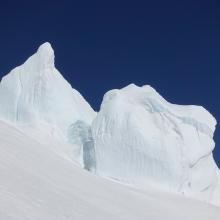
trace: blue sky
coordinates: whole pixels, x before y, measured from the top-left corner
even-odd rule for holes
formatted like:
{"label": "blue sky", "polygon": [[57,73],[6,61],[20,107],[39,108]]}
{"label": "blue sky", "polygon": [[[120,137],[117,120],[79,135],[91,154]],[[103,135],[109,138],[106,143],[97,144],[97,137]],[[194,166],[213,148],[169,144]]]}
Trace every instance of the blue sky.
{"label": "blue sky", "polygon": [[[220,120],[219,88],[220,76],[220,1],[197,1],[193,0],[189,1],[89,1],[46,1],[18,1],[1,3],[0,12],[0,77],[9,72],[11,68],[21,64],[26,58],[32,54],[41,43],[49,40],[55,50],[57,67],[74,88],[80,91],[93,107],[98,110],[104,93],[110,89],[122,87],[130,83],[134,83],[138,85],[150,84],[169,101],[173,103],[202,105],[212,113],[219,122]],[[218,125],[215,133],[216,147],[214,153],[215,159],[220,167],[220,128]]]}

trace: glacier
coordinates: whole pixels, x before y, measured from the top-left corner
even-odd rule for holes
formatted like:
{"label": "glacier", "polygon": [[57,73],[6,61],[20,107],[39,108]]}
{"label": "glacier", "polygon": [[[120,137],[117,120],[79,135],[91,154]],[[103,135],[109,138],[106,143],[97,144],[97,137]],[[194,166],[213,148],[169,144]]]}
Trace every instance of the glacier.
{"label": "glacier", "polygon": [[175,105],[168,102],[149,85],[139,87],[133,84],[121,89],[115,89],[107,92],[104,96],[100,110],[97,114],[77,90],[71,87],[56,68],[54,62],[54,51],[49,43],[44,43],[39,48],[24,64],[15,68],[0,81],[0,119],[14,126],[47,147],[56,149],[56,152],[96,175],[110,179],[140,189],[154,188],[181,194],[220,206],[220,173],[211,153],[215,146],[213,139],[216,124],[216,120],[207,110],[199,106],[187,106]]}

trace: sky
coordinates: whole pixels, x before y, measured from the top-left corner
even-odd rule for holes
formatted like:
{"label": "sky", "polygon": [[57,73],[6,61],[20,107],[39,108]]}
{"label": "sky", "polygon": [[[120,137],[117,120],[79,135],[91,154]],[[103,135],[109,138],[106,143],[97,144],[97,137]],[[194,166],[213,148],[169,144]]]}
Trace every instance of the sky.
{"label": "sky", "polygon": [[[219,82],[220,84],[220,1],[207,0],[166,1],[162,0],[154,1],[72,1],[46,1],[22,1],[15,1],[1,2],[0,11],[0,77],[8,73],[12,68],[23,63],[43,43],[47,41],[51,43],[55,51],[56,61],[56,67],[71,84],[76,89],[84,96],[94,109],[98,112],[104,93],[111,89],[121,88],[131,83],[141,86],[147,84],[151,85],[165,98],[172,103],[201,105],[211,112],[216,119],[220,122]],[[214,156],[220,168],[220,126],[218,125],[215,134],[216,147],[214,151]]]}

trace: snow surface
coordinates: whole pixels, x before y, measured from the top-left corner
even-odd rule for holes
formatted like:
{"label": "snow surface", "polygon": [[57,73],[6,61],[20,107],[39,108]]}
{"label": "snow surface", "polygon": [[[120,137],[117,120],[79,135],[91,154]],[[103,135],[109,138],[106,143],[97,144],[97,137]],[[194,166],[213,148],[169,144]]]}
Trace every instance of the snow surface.
{"label": "snow surface", "polygon": [[197,219],[202,220],[220,220],[220,208],[196,200],[188,199],[178,195],[148,189],[144,191],[139,189],[132,188],[94,175],[77,166],[71,161],[66,159],[59,153],[53,150],[53,146],[42,144],[27,135],[27,134],[13,126],[0,121],[0,208],[0,219],[3,220],[94,220],[144,220],[148,219],[155,220],[193,220]]}
{"label": "snow surface", "polygon": [[215,129],[216,122],[213,116],[203,108],[199,106],[183,106],[171,104],[161,97],[152,87],[148,86],[139,87],[132,84],[120,90],[112,90],[106,93],[103,100],[100,111],[94,121],[92,126],[93,136],[95,142],[96,170],[97,174],[113,178],[119,181],[145,188],[150,185],[159,188],[164,188],[165,190],[179,192],[183,194],[220,205],[219,176],[219,170],[213,158],[212,153],[215,144],[213,140],[213,133]]}
{"label": "snow surface", "polygon": [[[216,122],[213,116],[203,108],[198,106],[182,106],[171,104],[164,99],[150,86],[139,87],[132,84],[120,90],[115,89],[105,93],[100,112],[96,113],[79,93],[66,81],[55,67],[54,62],[54,53],[49,42],[39,46],[39,50],[22,65],[14,69],[1,80],[0,87],[0,119],[6,123],[0,122],[0,151],[0,165],[1,171],[0,192],[2,192],[0,212],[4,214],[2,219],[74,219],[106,219],[143,219],[147,217],[154,219],[160,219],[165,215],[172,219],[181,213],[179,205],[183,205],[183,210],[187,213],[181,219],[189,219],[194,216],[204,219],[208,216],[219,216],[219,212],[213,207],[189,199],[179,198],[175,193],[181,194],[215,204],[220,206],[220,173],[213,159],[212,152],[215,145],[213,138]],[[116,181],[116,184],[100,177],[106,177]],[[93,173],[89,173],[81,169],[80,166]],[[131,186],[139,189],[130,188]]]}

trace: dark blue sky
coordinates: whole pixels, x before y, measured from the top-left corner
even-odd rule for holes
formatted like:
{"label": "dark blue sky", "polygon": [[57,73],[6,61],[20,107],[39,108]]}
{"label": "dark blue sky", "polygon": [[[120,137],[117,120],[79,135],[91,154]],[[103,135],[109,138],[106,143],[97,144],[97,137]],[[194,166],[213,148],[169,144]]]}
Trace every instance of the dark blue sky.
{"label": "dark blue sky", "polygon": [[[72,86],[81,92],[94,108],[98,110],[104,93],[110,89],[122,87],[132,82],[138,85],[149,84],[154,87],[169,101],[173,103],[202,105],[206,108],[220,121],[220,97],[219,93],[220,73],[220,1],[204,0],[197,1],[193,0],[187,1],[101,1],[46,1],[21,1],[1,2],[0,9],[0,77],[7,73],[14,67],[20,64],[37,49],[40,44],[46,41],[50,42],[55,50],[57,67]],[[214,155],[220,167],[220,126],[218,126],[215,134],[216,146]]]}

